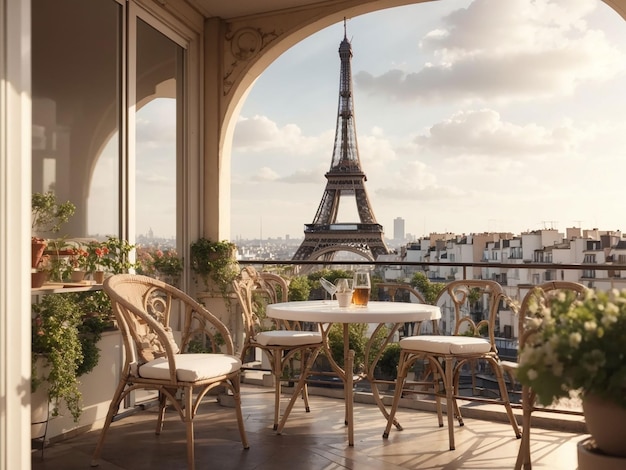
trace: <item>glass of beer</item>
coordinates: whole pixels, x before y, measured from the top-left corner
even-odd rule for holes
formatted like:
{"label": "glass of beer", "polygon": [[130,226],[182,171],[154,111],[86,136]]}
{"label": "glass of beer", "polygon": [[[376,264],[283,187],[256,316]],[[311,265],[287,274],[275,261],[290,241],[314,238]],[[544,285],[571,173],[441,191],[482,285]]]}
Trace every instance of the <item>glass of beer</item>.
{"label": "glass of beer", "polygon": [[369,271],[363,270],[357,270],[354,275],[353,286],[353,291],[352,302],[357,306],[367,306],[370,295],[371,286],[370,277]]}

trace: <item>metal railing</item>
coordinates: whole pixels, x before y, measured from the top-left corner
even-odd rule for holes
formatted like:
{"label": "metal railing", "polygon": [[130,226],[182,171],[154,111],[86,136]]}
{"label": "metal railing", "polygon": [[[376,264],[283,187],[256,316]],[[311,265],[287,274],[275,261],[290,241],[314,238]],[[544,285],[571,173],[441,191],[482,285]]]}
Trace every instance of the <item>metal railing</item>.
{"label": "metal railing", "polygon": [[[613,287],[621,287],[626,288],[626,264],[614,263],[582,263],[566,264],[531,262],[527,261],[519,263],[493,262],[478,262],[474,263],[452,262],[415,262],[399,261],[395,262],[383,261],[355,260],[344,261],[300,260],[276,260],[257,259],[238,261],[242,265],[254,265],[258,268],[265,269],[279,269],[296,276],[302,272],[310,273],[316,270],[329,269],[353,270],[360,267],[368,267],[374,271],[382,272],[386,269],[404,269],[412,275],[395,283],[396,286],[406,286],[414,272],[421,272],[427,275],[435,268],[454,268],[449,271],[459,274],[462,279],[475,278],[477,269],[488,268],[499,270],[493,277],[497,282],[496,275],[499,279],[514,280],[508,271],[527,269],[542,273],[535,283],[508,284],[509,290],[517,289],[527,291],[535,284],[539,284],[548,280],[555,280],[556,272],[563,271],[578,271],[579,275],[577,281],[591,287],[600,282]],[[507,360],[515,360],[517,349],[517,334],[512,337],[501,337],[497,339]],[[555,413],[581,415],[581,410],[576,403],[566,402],[546,410]],[[383,279],[380,284],[384,285],[386,290],[394,287],[394,280]],[[588,272],[595,274],[599,272],[607,273],[605,277],[588,276]],[[445,282],[452,279],[443,279],[432,277],[432,281]],[[625,276],[620,275],[621,270],[625,271]],[[569,277],[575,276],[570,272]]]}

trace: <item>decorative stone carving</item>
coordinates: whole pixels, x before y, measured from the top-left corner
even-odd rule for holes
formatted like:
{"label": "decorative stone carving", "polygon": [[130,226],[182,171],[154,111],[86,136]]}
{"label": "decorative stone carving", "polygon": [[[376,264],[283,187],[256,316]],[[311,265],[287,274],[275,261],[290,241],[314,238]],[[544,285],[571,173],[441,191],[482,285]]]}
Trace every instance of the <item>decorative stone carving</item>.
{"label": "decorative stone carving", "polygon": [[269,44],[282,34],[274,30],[269,32],[263,32],[262,28],[246,27],[242,27],[228,32],[225,36],[225,57],[224,61],[225,67],[225,72],[223,82],[223,92],[224,96],[228,95],[232,87],[241,73],[246,67],[248,63],[256,57]]}
{"label": "decorative stone carving", "polygon": [[231,51],[234,57],[240,60],[247,60],[255,56],[261,48],[263,44],[263,38],[259,30],[249,27],[241,28],[232,35],[231,44]]}

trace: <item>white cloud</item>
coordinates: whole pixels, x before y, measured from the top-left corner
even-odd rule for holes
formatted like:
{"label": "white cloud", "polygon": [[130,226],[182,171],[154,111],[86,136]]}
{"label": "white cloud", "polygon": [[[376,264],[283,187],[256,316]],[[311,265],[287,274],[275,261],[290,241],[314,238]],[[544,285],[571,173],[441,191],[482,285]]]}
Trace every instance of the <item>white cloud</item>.
{"label": "white cloud", "polygon": [[258,170],[258,173],[251,179],[254,181],[262,181],[266,182],[269,181],[275,181],[280,178],[277,173],[271,169],[267,167],[263,167]]}
{"label": "white cloud", "polygon": [[489,109],[459,111],[446,120],[433,124],[427,135],[418,136],[415,140],[420,150],[432,152],[449,156],[476,155],[492,156],[499,159],[506,159],[530,156],[535,157],[558,154],[569,150],[575,145],[577,140],[574,130],[566,126],[550,129],[534,123],[520,125],[504,121],[496,110]]}
{"label": "white cloud", "polygon": [[584,18],[598,4],[596,0],[555,1],[501,0],[475,0],[466,8],[456,10],[443,18],[444,24],[426,33],[420,42],[422,52],[430,55],[419,70],[410,72],[393,69],[376,77],[365,70],[355,74],[355,81],[359,88],[373,94],[383,94],[395,100],[445,101],[491,101],[532,100],[543,97],[570,94],[585,82],[608,80],[623,70],[626,63],[624,54],[611,44],[602,31],[589,29]]}
{"label": "white cloud", "polygon": [[234,133],[233,142],[234,151],[245,153],[256,153],[268,151],[287,150],[294,155],[307,155],[332,144],[332,132],[326,132],[316,137],[308,137],[303,135],[301,129],[295,124],[287,124],[281,127],[275,122],[266,116],[257,115],[250,118],[240,117]]}

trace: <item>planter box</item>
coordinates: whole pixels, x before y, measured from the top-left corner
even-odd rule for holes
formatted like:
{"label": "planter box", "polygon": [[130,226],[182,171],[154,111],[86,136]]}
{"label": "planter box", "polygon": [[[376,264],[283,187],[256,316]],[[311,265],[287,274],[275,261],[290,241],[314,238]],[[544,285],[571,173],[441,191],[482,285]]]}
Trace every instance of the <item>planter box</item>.
{"label": "planter box", "polygon": [[[46,431],[44,423],[31,426],[31,439],[39,439],[44,440],[44,431],[46,441],[55,441],[72,434],[100,427],[106,417],[110,401],[118,384],[123,355],[123,347],[121,335],[118,330],[104,333],[98,345],[100,352],[100,361],[93,371],[79,378],[81,383],[80,388],[82,395],[83,412],[78,423],[75,423],[71,415],[62,404],[59,409],[60,415],[49,419]],[[35,416],[33,412],[47,409],[47,393],[43,383],[31,397],[31,420],[42,421],[41,415]]]}

